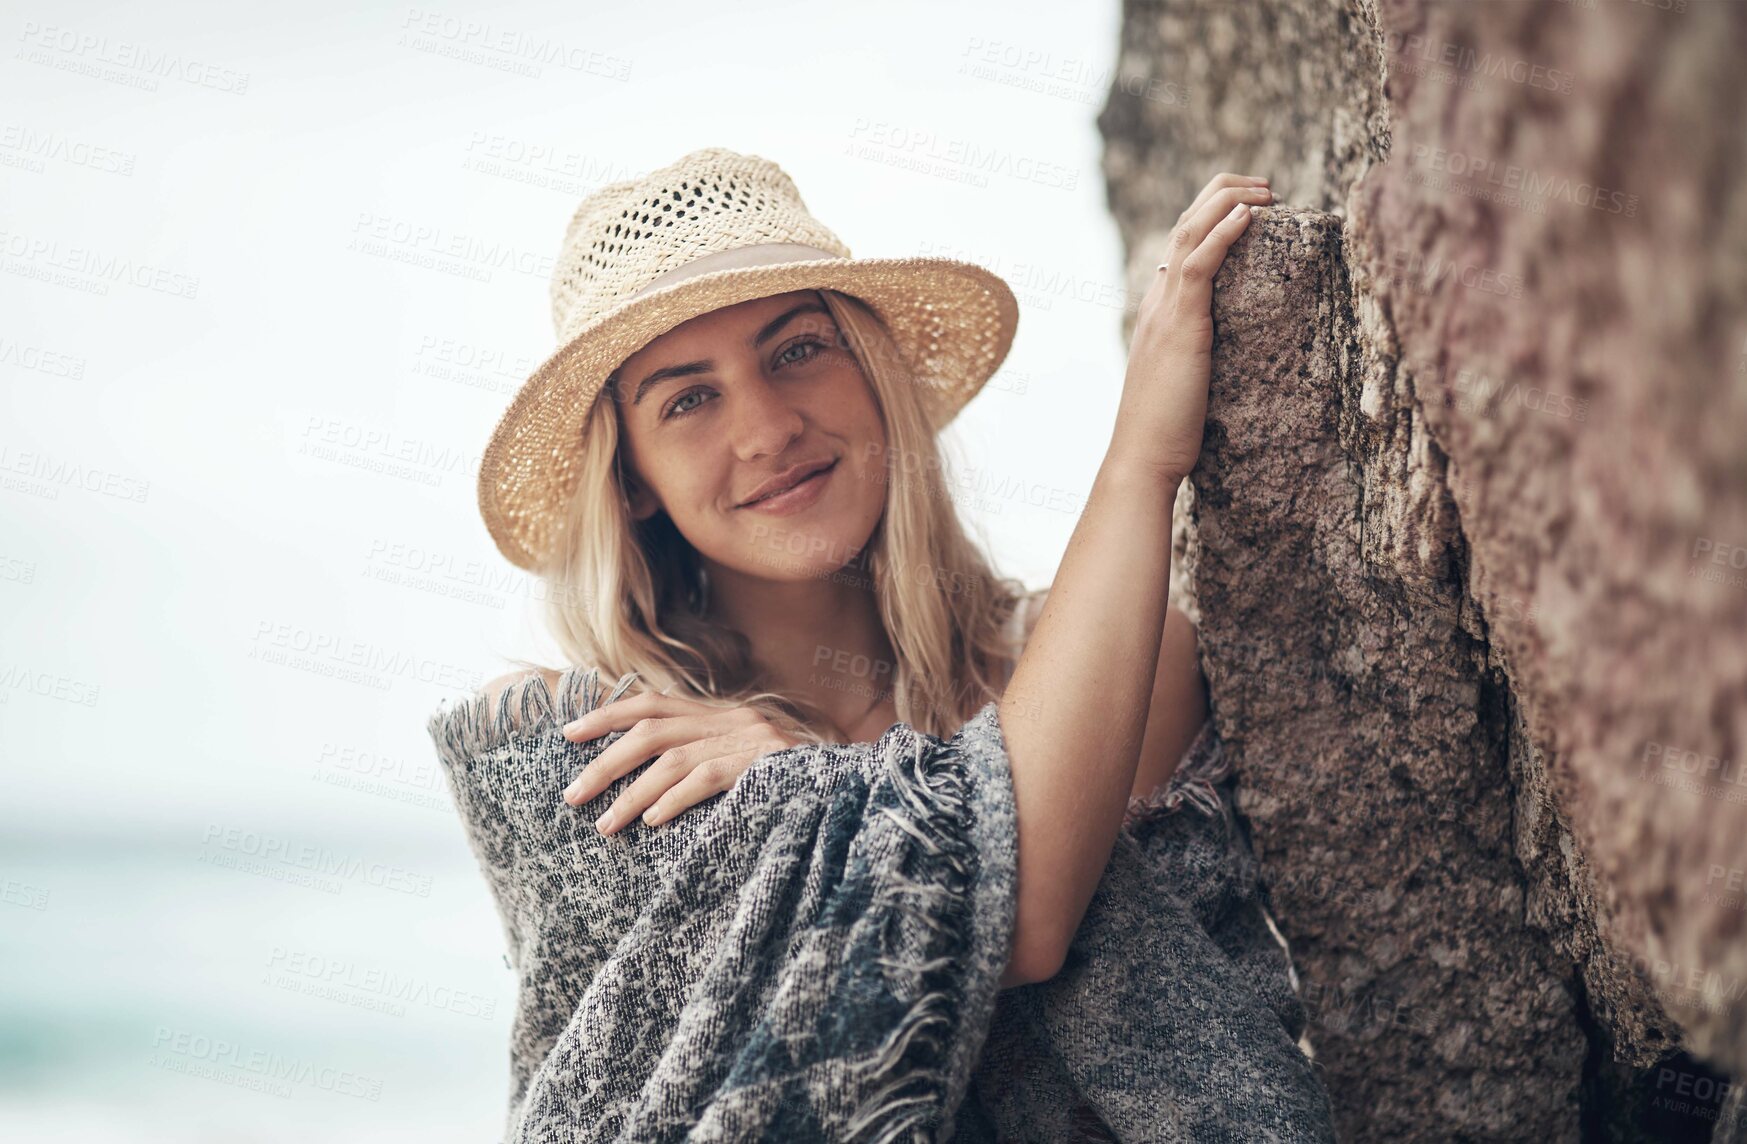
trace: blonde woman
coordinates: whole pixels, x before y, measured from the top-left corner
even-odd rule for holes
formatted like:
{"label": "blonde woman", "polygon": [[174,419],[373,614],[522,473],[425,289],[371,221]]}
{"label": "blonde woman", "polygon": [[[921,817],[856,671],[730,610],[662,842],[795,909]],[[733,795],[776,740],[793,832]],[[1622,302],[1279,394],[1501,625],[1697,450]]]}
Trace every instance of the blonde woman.
{"label": "blonde woman", "polygon": [[[553,808],[581,808],[602,835],[657,829],[734,786],[755,760],[794,745],[868,743],[900,723],[943,738],[995,700],[1008,758],[1017,824],[1017,890],[1012,943],[999,987],[1045,982],[1058,972],[1126,821],[1163,800],[1180,760],[1210,737],[1193,625],[1167,600],[1172,502],[1200,453],[1211,354],[1211,279],[1256,206],[1273,200],[1264,178],[1219,174],[1180,217],[1169,252],[1141,305],[1113,436],[1051,586],[1034,592],[997,575],[961,525],[936,436],[1006,356],[1018,315],[1009,289],[986,269],[945,259],[858,259],[808,213],[788,177],[766,160],[711,148],[590,197],[573,218],[553,280],[554,315],[562,342],[499,422],[480,471],[480,508],[501,552],[551,585],[548,624],[566,660],[640,685],[563,726],[563,738],[579,744],[620,733],[566,788],[550,790]],[[554,710],[560,670],[530,663],[485,688],[487,712]]]}

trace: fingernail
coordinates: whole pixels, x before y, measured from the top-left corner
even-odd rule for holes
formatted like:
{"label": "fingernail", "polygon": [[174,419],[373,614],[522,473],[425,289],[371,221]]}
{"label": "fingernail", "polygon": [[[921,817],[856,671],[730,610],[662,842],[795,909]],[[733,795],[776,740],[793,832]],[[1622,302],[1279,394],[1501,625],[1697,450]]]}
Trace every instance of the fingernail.
{"label": "fingernail", "polygon": [[1229,217],[1235,219],[1241,216],[1247,209],[1251,209],[1240,203],[1233,211]]}
{"label": "fingernail", "polygon": [[598,831],[603,834],[609,833],[613,812],[610,808],[597,819],[596,826]]}
{"label": "fingernail", "polygon": [[562,732],[567,735],[573,733],[583,725],[585,717],[571,721],[563,726]]}
{"label": "fingernail", "polygon": [[565,789],[562,796],[567,801],[578,801],[575,796],[579,794],[582,788],[580,778]]}
{"label": "fingernail", "polygon": [[656,822],[659,816],[656,808],[652,807],[645,811],[642,817],[645,824],[652,825]]}

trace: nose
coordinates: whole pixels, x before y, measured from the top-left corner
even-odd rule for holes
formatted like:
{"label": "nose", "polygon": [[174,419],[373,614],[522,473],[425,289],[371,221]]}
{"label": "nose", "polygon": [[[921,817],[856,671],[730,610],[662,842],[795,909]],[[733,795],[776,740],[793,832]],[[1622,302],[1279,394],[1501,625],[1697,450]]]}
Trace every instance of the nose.
{"label": "nose", "polygon": [[805,420],[787,391],[761,373],[747,379],[733,389],[728,401],[730,442],[740,460],[751,461],[766,456],[782,454],[788,446],[805,429]]}

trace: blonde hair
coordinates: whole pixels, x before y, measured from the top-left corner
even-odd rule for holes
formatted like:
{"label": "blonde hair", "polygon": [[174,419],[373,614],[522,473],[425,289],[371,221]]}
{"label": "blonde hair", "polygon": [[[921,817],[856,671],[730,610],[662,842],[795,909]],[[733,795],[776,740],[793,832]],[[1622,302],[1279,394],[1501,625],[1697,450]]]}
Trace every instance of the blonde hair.
{"label": "blonde hair", "polygon": [[[948,737],[998,693],[1013,651],[1005,627],[1025,589],[1018,580],[996,576],[961,524],[942,475],[940,446],[921,405],[916,377],[878,314],[860,299],[832,290],[819,290],[838,328],[839,344],[850,351],[872,389],[887,431],[886,507],[872,537],[834,576],[871,576],[881,619],[897,657],[890,685],[899,720],[927,733]],[[696,551],[662,511],[639,523],[631,517],[621,477],[616,371],[595,401],[583,430],[583,464],[552,558],[537,571],[546,582],[546,620],[559,649],[572,663],[596,668],[609,681],[635,670],[643,687],[727,708],[750,706],[803,741],[831,743],[818,728],[832,725],[825,713],[800,695],[771,689],[754,663],[748,638],[707,618],[708,582]]]}

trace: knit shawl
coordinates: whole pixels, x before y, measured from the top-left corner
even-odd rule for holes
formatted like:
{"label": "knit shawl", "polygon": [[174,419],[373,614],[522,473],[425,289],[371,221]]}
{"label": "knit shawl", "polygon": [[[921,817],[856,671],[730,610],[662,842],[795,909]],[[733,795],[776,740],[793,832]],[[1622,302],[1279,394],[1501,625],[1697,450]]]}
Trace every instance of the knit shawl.
{"label": "knit shawl", "polygon": [[494,896],[519,987],[511,1030],[506,1142],[760,1140],[795,1141],[1332,1140],[1327,1095],[1296,1039],[1305,1026],[1287,958],[1255,896],[1255,865],[1230,814],[1217,740],[1206,727],[1170,787],[1151,800],[1132,800],[1115,848],[1061,971],[1045,982],[997,991],[1014,930],[1017,825],[1008,760],[994,701],[946,740],[898,722],[871,743],[795,746],[760,757],[725,791],[652,828],[635,819],[612,836],[598,833],[593,820],[643,772],[634,768],[582,808],[563,803],[560,792],[621,730],[580,745],[561,737],[562,724],[626,693],[635,672],[606,695],[594,670],[567,670],[553,694],[539,675],[438,708],[428,722],[468,840]]}

